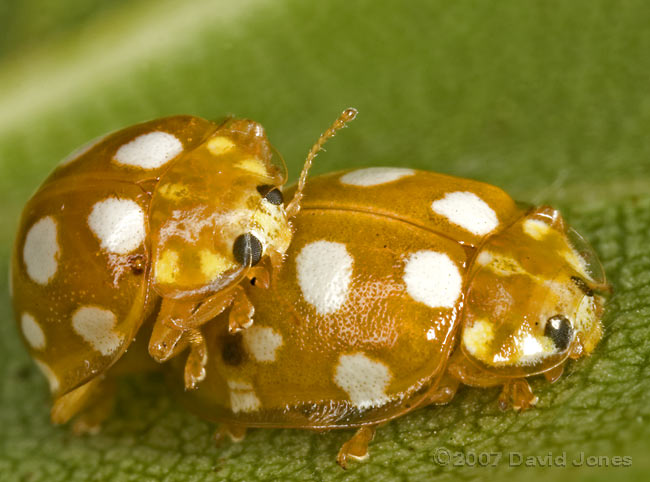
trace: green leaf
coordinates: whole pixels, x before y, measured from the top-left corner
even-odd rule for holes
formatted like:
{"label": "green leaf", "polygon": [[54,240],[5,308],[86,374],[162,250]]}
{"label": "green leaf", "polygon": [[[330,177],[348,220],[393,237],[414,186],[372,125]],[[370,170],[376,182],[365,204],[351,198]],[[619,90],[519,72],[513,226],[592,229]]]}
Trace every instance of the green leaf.
{"label": "green leaf", "polygon": [[[605,337],[591,358],[570,364],[566,374],[553,386],[538,378],[531,383],[540,400],[537,408],[521,414],[499,412],[495,401],[499,391],[463,388],[449,406],[424,408],[382,427],[371,445],[371,459],[342,472],[333,459],[350,432],[318,434],[292,430],[252,430],[243,443],[214,448],[211,439],[212,426],[188,414],[169,398],[161,376],[138,376],[122,383],[115,413],[98,436],[77,438],[66,428],[49,425],[46,384],[28,358],[13,321],[3,275],[0,304],[0,479],[21,481],[152,480],[471,480],[516,478],[530,480],[646,480],[650,464],[650,188],[650,56],[649,3],[642,0],[504,0],[497,2],[475,0],[392,2],[375,0],[312,2],[297,0],[193,1],[96,2],[91,16],[86,3],[67,0],[49,23],[37,25],[43,2],[31,0],[19,16],[15,5],[3,5],[1,25],[10,27],[0,46],[0,269],[6,269],[19,209],[57,161],[86,140],[137,121],[173,113],[189,113],[215,119],[231,112],[263,122],[275,146],[285,155],[294,180],[308,147],[345,106],[357,106],[360,117],[333,141],[315,163],[315,173],[352,166],[401,165],[460,175],[498,184],[520,200],[557,205],[600,254],[615,290],[605,317]],[[516,452],[524,456],[567,455],[567,468],[509,466],[509,455]],[[632,467],[574,467],[571,460],[580,453],[590,456],[631,456]],[[464,466],[442,466],[434,461],[440,447],[466,455]],[[471,463],[473,454],[502,453],[495,467]]]}

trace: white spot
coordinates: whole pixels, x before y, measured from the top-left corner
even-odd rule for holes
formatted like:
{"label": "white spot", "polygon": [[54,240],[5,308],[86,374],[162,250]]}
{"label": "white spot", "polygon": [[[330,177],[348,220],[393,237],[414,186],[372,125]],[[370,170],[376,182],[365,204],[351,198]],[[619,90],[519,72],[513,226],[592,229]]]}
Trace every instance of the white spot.
{"label": "white spot", "polygon": [[230,399],[231,409],[233,413],[246,412],[252,412],[260,409],[261,404],[255,393],[251,384],[247,382],[232,380],[228,380],[228,385],[230,393]]}
{"label": "white spot", "polygon": [[57,392],[59,388],[59,382],[58,378],[51,368],[45,363],[35,358],[34,361],[43,374],[47,379],[49,384],[51,393]]}
{"label": "white spot", "polygon": [[524,232],[536,240],[540,240],[546,236],[551,230],[550,226],[546,223],[542,221],[535,219],[528,219],[523,222],[522,228]]}
{"label": "white spot", "polygon": [[36,350],[41,350],[45,348],[46,344],[45,334],[40,326],[32,315],[28,313],[23,313],[21,320],[21,328],[24,336],[30,346]]}
{"label": "white spot", "polygon": [[79,158],[88,152],[102,141],[108,136],[106,135],[102,135],[88,142],[80,147],[76,149],[65,158],[59,162],[58,167],[62,167],[67,165],[71,163]]}
{"label": "white spot", "polygon": [[183,146],[181,142],[174,136],[166,132],[156,131],[138,137],[128,143],[121,146],[115,154],[114,159],[117,163],[129,166],[145,169],[155,169],[162,166],[182,152]]}
{"label": "white spot", "polygon": [[108,356],[115,352],[120,346],[122,342],[122,338],[112,330],[117,322],[115,315],[111,311],[97,307],[91,306],[85,306],[78,309],[72,316],[72,325],[76,333],[78,334],[96,350],[100,352],[103,356]]}
{"label": "white spot", "polygon": [[297,277],[303,295],[306,301],[315,307],[316,311],[320,314],[327,314],[336,312],[347,299],[349,285],[351,280],[353,261],[344,244],[326,241],[315,241],[304,246],[296,259]]}
{"label": "white spot", "polygon": [[344,174],[340,179],[340,183],[351,185],[365,187],[388,183],[395,181],[401,178],[415,174],[415,170],[405,168],[375,167],[373,168],[360,169]]}
{"label": "white spot", "polygon": [[273,362],[276,358],[276,350],[282,345],[283,341],[282,336],[270,327],[266,327],[254,325],[243,332],[243,339],[249,353],[259,362]]}
{"label": "white spot", "polygon": [[462,284],[462,277],[455,263],[444,253],[423,250],[410,255],[406,263],[403,277],[409,294],[413,299],[434,308],[439,307],[453,308],[461,294]]}
{"label": "white spot", "polygon": [[145,223],[143,210],[135,201],[111,197],[95,204],[88,218],[89,227],[99,240],[102,248],[112,253],[121,254],[127,254],[140,246],[145,238]]}
{"label": "white spot", "polygon": [[491,232],[498,226],[498,219],[496,214],[490,206],[477,196],[470,192],[453,192],[445,195],[445,197],[437,200],[432,203],[431,207],[434,212],[445,217],[451,222],[478,236],[482,236]]}
{"label": "white spot", "polygon": [[349,355],[341,355],[335,371],[334,382],[347,393],[352,403],[360,409],[380,406],[388,402],[389,398],[386,394],[386,390],[392,377],[389,369],[381,362],[374,361],[362,353],[357,353]]}
{"label": "white spot", "polygon": [[23,252],[23,258],[26,268],[27,273],[31,279],[40,284],[45,285],[53,278],[57,270],[58,264],[58,259],[60,252],[57,240],[57,224],[52,216],[48,216],[41,219],[32,226],[26,236]]}

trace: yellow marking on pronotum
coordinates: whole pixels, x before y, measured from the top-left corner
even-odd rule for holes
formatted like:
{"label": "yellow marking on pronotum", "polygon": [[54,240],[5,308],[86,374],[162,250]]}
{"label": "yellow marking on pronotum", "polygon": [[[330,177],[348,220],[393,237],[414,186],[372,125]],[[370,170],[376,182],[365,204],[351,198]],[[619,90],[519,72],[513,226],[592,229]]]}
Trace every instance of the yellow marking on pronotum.
{"label": "yellow marking on pronotum", "polygon": [[177,201],[181,199],[185,198],[189,195],[189,191],[188,187],[182,184],[175,184],[169,183],[159,187],[158,192],[165,198],[173,201]]}
{"label": "yellow marking on pronotum", "polygon": [[496,253],[491,253],[486,251],[482,251],[477,258],[478,264],[485,266],[495,273],[502,276],[511,276],[517,274],[521,274],[530,276],[534,278],[535,277],[528,272],[513,258]]}
{"label": "yellow marking on pronotum", "polygon": [[261,161],[255,158],[246,158],[236,164],[236,167],[247,171],[253,174],[263,176],[269,176],[267,169]]}
{"label": "yellow marking on pronotum", "polygon": [[234,148],[236,145],[233,140],[227,137],[221,136],[212,139],[208,141],[207,146],[207,150],[214,155],[220,155]]}
{"label": "yellow marking on pronotum", "polygon": [[157,263],[155,269],[155,275],[158,282],[165,283],[173,283],[177,278],[179,271],[179,255],[176,251],[168,249],[164,251]]}
{"label": "yellow marking on pronotum", "polygon": [[522,228],[525,233],[533,238],[538,241],[545,237],[551,230],[551,227],[546,223],[542,221],[534,219],[528,219],[523,223]]}
{"label": "yellow marking on pronotum", "polygon": [[463,334],[463,343],[470,354],[475,356],[480,359],[486,357],[490,351],[490,345],[494,337],[494,332],[493,325],[489,322],[485,320],[476,320],[473,325],[465,330]]}
{"label": "yellow marking on pronotum", "polygon": [[200,251],[199,255],[200,257],[201,271],[205,276],[207,280],[212,280],[216,278],[227,270],[233,267],[234,263],[223,256],[210,250],[205,249]]}

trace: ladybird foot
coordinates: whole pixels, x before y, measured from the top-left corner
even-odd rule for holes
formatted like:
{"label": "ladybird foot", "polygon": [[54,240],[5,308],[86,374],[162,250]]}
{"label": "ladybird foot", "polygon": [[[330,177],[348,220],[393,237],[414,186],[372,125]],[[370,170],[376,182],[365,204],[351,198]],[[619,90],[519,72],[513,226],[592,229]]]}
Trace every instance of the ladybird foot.
{"label": "ladybird foot", "polygon": [[115,399],[113,392],[109,395],[105,390],[101,397],[95,398],[93,405],[85,410],[76,417],[72,426],[72,430],[75,435],[91,434],[92,435],[99,433],[103,422],[110,416],[113,411]]}
{"label": "ladybird foot", "polygon": [[219,427],[215,432],[214,436],[214,440],[217,446],[221,445],[226,439],[230,439],[232,442],[237,443],[241,442],[245,437],[247,431],[246,427],[222,423]]}
{"label": "ladybird foot", "polygon": [[369,457],[368,446],[369,442],[373,439],[376,429],[374,426],[364,426],[359,429],[352,438],[345,442],[339,451],[336,461],[343,469],[346,469],[350,458],[359,461],[365,460]]}
{"label": "ladybird foot", "polygon": [[188,339],[191,347],[189,356],[186,362],[184,374],[185,390],[192,390],[196,389],[199,383],[205,379],[206,373],[205,367],[208,359],[206,342],[204,337],[198,329],[189,330]]}
{"label": "ladybird foot", "polygon": [[192,301],[182,301],[167,299],[163,299],[160,310],[156,318],[149,343],[149,353],[157,362],[162,363],[174,357],[187,348],[189,339],[189,332],[198,328],[221,313],[233,303],[234,293],[226,293],[212,296],[200,302]]}
{"label": "ladybird foot", "polygon": [[511,407],[516,411],[525,410],[533,406],[537,403],[538,399],[534,394],[527,380],[523,379],[515,379],[504,384],[503,389],[498,400],[499,406],[503,411]]}
{"label": "ladybird foot", "polygon": [[98,433],[102,423],[111,415],[114,404],[115,392],[115,384],[113,380],[98,377],[56,399],[51,410],[51,419],[53,424],[64,424],[76,416],[72,429],[74,433],[78,435],[86,433]]}
{"label": "ladybird foot", "polygon": [[228,328],[230,333],[233,334],[248,328],[253,325],[253,317],[255,310],[254,306],[241,287],[236,287],[237,292],[235,296],[229,316],[229,324]]}
{"label": "ladybird foot", "polygon": [[54,400],[50,415],[53,424],[64,424],[91,404],[95,393],[102,381],[98,376],[77,388]]}
{"label": "ladybird foot", "polygon": [[162,323],[157,320],[153,328],[149,343],[148,351],[152,358],[160,364],[174,357],[184,350],[188,345],[188,339],[183,337],[184,330]]}

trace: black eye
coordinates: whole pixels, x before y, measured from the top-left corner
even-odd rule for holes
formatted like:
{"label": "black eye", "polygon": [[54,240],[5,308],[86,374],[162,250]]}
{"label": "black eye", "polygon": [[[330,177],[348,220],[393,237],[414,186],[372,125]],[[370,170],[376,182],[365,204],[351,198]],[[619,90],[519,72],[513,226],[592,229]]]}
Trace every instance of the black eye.
{"label": "black eye", "polygon": [[273,186],[269,185],[263,185],[257,187],[258,192],[270,203],[274,205],[281,205],[283,202],[283,196],[281,191]]}
{"label": "black eye", "polygon": [[262,244],[256,237],[249,233],[239,235],[236,239],[233,246],[233,254],[237,262],[245,266],[249,265],[252,266],[256,265],[260,261],[262,254]]}
{"label": "black eye", "polygon": [[544,335],[552,340],[559,351],[564,351],[568,346],[571,340],[572,330],[569,320],[565,316],[559,315],[555,315],[547,320],[544,332]]}

